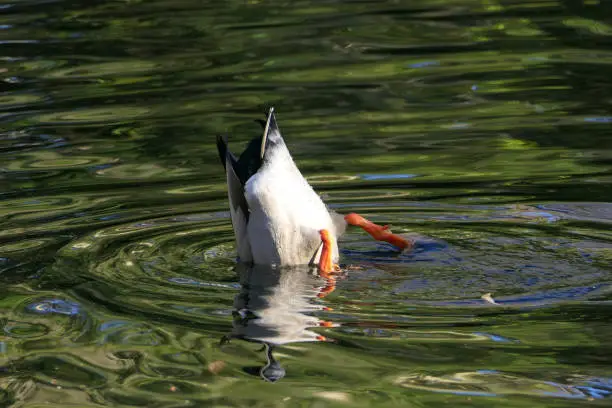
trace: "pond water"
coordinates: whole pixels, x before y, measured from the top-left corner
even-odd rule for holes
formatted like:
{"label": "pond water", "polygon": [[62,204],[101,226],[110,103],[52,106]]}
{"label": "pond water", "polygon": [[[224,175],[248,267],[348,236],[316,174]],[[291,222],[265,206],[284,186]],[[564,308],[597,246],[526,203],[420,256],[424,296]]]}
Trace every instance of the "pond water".
{"label": "pond water", "polygon": [[[238,1],[158,0],[2,0],[0,86],[0,407],[158,407],[247,406],[566,407],[610,405],[612,394],[612,2],[601,0]],[[338,212],[358,212],[416,241],[415,249],[399,254],[354,228],[341,239],[343,272],[333,291],[310,271],[236,270],[233,232],[229,217],[224,173],[216,155],[215,135],[228,133],[235,151],[261,131],[256,122],[270,105],[275,107],[279,125],[299,167],[328,204]]]}

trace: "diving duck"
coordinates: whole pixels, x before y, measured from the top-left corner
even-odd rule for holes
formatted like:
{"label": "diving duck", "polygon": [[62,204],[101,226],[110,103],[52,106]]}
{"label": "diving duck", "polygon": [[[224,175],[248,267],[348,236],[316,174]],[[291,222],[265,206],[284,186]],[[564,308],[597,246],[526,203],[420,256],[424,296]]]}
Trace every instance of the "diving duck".
{"label": "diving duck", "polygon": [[220,158],[226,172],[231,218],[236,239],[239,262],[258,265],[292,266],[301,265],[317,265],[321,274],[330,274],[338,270],[339,251],[337,241],[348,225],[360,226],[376,240],[388,242],[401,250],[412,246],[408,240],[389,231],[388,226],[380,226],[355,213],[343,216],[329,209],[303,176],[295,164],[278,127],[273,108],[269,109],[266,121],[259,121],[264,129],[262,136],[252,139],[238,159],[229,149],[227,137],[217,136],[217,145]]}

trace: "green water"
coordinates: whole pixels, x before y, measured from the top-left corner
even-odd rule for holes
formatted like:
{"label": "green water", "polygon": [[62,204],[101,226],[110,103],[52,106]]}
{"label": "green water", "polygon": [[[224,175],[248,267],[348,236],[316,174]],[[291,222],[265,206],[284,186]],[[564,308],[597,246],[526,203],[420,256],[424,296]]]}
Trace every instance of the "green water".
{"label": "green water", "polygon": [[[87,0],[63,1],[1,0],[0,17],[0,406],[5,407],[283,407],[388,406],[425,407],[551,407],[608,406],[612,397],[612,96],[612,3],[604,0],[523,0],[307,1]],[[235,150],[260,131],[255,120],[272,104],[295,161],[330,206],[340,212],[356,211],[416,241],[414,250],[398,255],[354,228],[340,241],[345,272],[330,295],[317,295],[327,283],[306,271],[250,273],[235,269],[233,237],[226,198],[224,174],[216,156],[215,135],[228,132]],[[251,340],[268,336],[278,339],[273,355],[286,376],[273,384],[259,377],[267,356],[258,342],[238,338],[221,346],[222,336],[241,334]],[[263,325],[237,312],[271,313],[270,324]],[[490,292],[495,304],[481,298]]]}

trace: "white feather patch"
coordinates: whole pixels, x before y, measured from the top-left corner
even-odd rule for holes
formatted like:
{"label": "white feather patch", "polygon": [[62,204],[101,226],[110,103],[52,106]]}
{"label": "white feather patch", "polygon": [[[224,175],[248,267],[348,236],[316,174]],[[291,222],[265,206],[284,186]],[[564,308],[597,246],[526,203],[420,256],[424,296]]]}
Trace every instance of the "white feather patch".
{"label": "white feather patch", "polygon": [[[245,186],[245,195],[251,212],[247,229],[255,264],[300,265],[308,265],[315,258],[321,243],[319,232],[322,228],[328,230],[336,242],[338,229],[327,208],[319,196],[306,181],[294,163],[285,145],[283,144],[274,147],[267,160],[257,173],[249,179]],[[337,244],[334,244],[332,257],[335,263],[339,257]]]}

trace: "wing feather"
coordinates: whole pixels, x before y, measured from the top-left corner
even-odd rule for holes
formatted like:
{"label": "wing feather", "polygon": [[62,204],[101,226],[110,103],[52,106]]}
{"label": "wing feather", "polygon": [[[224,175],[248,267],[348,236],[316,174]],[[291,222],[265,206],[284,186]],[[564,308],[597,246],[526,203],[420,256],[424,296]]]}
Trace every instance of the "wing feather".
{"label": "wing feather", "polygon": [[230,213],[236,240],[239,259],[242,262],[252,262],[253,258],[247,232],[247,225],[249,213],[248,206],[244,194],[244,189],[231,164],[231,159],[228,155],[226,158],[226,170],[228,190],[228,196],[230,207]]}

